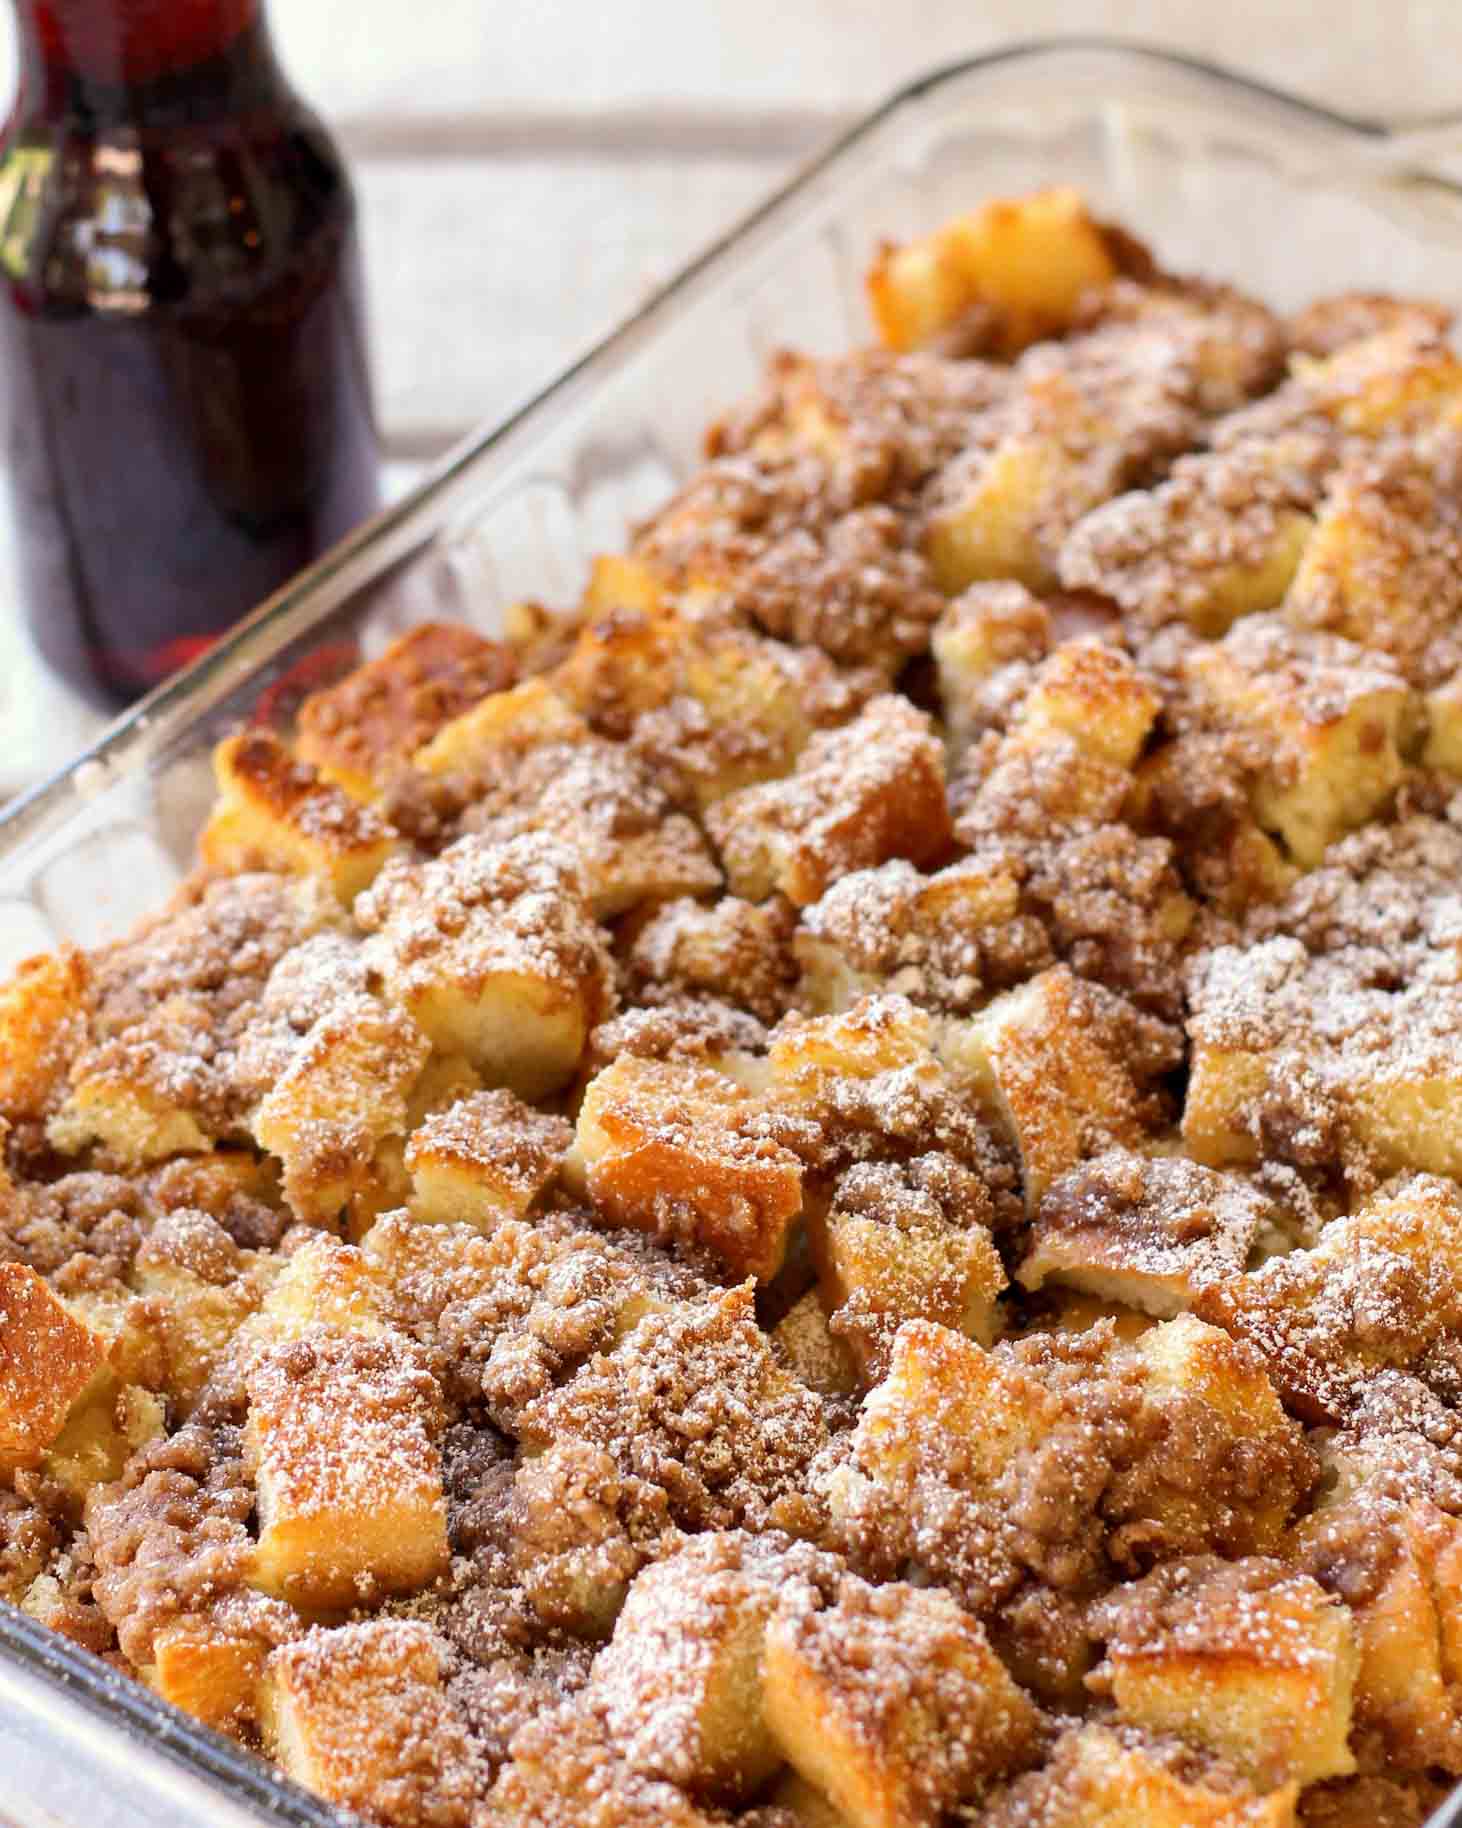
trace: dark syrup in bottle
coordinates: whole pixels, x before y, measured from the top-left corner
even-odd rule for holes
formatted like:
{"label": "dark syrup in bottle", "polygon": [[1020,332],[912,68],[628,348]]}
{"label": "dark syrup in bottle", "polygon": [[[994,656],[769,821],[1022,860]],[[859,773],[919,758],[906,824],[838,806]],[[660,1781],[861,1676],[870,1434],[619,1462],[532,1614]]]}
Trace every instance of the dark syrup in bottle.
{"label": "dark syrup in bottle", "polygon": [[15,0],[21,35],[21,85],[0,153],[0,377],[7,393],[7,472],[14,503],[24,605],[39,646],[52,666],[96,701],[121,704],[209,647],[227,627],[377,506],[379,466],[368,382],[353,192],[329,136],[282,78],[257,0]]}

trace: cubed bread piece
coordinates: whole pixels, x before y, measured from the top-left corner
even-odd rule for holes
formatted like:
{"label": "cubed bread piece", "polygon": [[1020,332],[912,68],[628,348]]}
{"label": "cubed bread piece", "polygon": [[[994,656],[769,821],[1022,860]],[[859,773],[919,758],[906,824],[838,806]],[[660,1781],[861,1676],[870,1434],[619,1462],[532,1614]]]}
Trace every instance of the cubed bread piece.
{"label": "cubed bread piece", "polygon": [[1037,592],[1057,586],[1059,556],[1068,534],[1086,513],[1190,443],[1197,426],[1191,403],[1197,379],[1181,341],[1142,326],[1117,324],[1061,345],[1043,344],[1020,359],[1011,398],[987,414],[967,452],[943,469],[930,491],[926,547],[935,582],[950,596],[978,581],[1011,577]]}
{"label": "cubed bread piece", "polygon": [[380,817],[325,780],[309,764],[294,760],[276,735],[254,729],[225,740],[216,748],[213,762],[220,798],[198,842],[203,860],[214,869],[236,873],[260,867],[325,879],[346,906],[371,882],[394,848],[394,834]]}
{"label": "cubed bread piece", "polygon": [[1015,580],[1006,580],[975,583],[953,600],[934,628],[931,641],[945,726],[957,755],[962,753],[1002,704],[1018,694],[1028,681],[1030,668],[1046,656],[1053,638],[1049,608]]}
{"label": "cubed bread piece", "polygon": [[258,1144],[282,1162],[284,1195],[296,1219],[331,1227],[354,1195],[369,1182],[381,1142],[406,1134],[408,1096],[431,1051],[426,1037],[409,1015],[368,996],[346,996],[311,1025],[293,1051],[282,1074],[252,1114],[252,1132]]}
{"label": "cubed bread piece", "polygon": [[91,971],[84,954],[72,947],[25,959],[0,990],[0,1120],[10,1123],[42,1121],[49,1116],[65,1085],[71,1061],[85,1040]]}
{"label": "cubed bread piece", "polygon": [[1065,589],[1098,591],[1121,606],[1126,615],[1147,628],[1183,621],[1198,635],[1219,638],[1241,617],[1276,608],[1289,588],[1313,528],[1313,510],[1334,457],[1329,439],[1294,431],[1277,437],[1247,439],[1233,448],[1179,459],[1170,477],[1151,490],[1126,493],[1097,506],[1073,527],[1059,551],[1058,574]]}
{"label": "cubed bread piece", "polygon": [[856,1471],[851,1482],[842,1472],[833,1476],[833,1514],[847,1516],[857,1481],[868,1480],[896,1491],[917,1477],[922,1466],[934,1467],[946,1445],[960,1466],[963,1483],[971,1489],[992,1484],[1011,1457],[1041,1440],[1059,1413],[1058,1405],[1033,1377],[949,1329],[931,1322],[911,1321],[901,1326],[894,1340],[887,1374],[865,1400],[854,1438]]}
{"label": "cubed bread piece", "polygon": [[413,1183],[411,1210],[414,1218],[432,1224],[464,1223],[486,1230],[500,1219],[525,1215],[556,1178],[574,1134],[567,1120],[538,1112],[507,1091],[479,1092],[431,1115],[410,1137],[404,1161]]}
{"label": "cubed bread piece", "polygon": [[473,1809],[470,1751],[465,1733],[444,1694],[437,1642],[426,1624],[404,1619],[376,1619],[331,1630],[317,1629],[271,1653],[262,1690],[266,1739],[288,1775],[326,1801],[397,1828],[466,1828]]}
{"label": "cubed bread piece", "polygon": [[1421,450],[1398,444],[1383,450],[1366,449],[1351,456],[1332,477],[1300,565],[1284,599],[1281,613],[1295,628],[1328,632],[1390,656],[1409,684],[1426,690],[1455,674],[1462,657],[1456,626],[1462,614],[1462,581],[1457,560],[1462,524],[1452,478],[1455,457],[1440,465]]}
{"label": "cubed bread piece", "polygon": [[271,1281],[256,1323],[251,1325],[251,1333],[274,1343],[285,1343],[316,1326],[374,1337],[384,1331],[385,1292],[380,1271],[374,1259],[363,1250],[346,1245],[327,1235],[316,1235],[297,1246]]}
{"label": "cubed bread piece", "polygon": [[865,997],[838,1014],[810,1019],[788,1016],[773,1033],[764,1058],[728,1061],[727,1070],[767,1095],[771,1133],[781,1134],[819,1176],[832,1175],[851,1162],[943,1151],[1007,1185],[1009,1176],[1000,1148],[979,1113],[976,1096],[960,1070],[952,1070],[936,1046],[939,1031],[930,1014],[897,994]]}
{"label": "cubed bread piece", "polygon": [[1347,342],[1330,355],[1319,359],[1298,353],[1291,361],[1291,378],[1279,394],[1291,396],[1302,410],[1322,412],[1347,433],[1373,437],[1398,424],[1422,425],[1452,411],[1462,393],[1462,362],[1444,338],[1413,320],[1393,324],[1362,338]]}
{"label": "cubed bread piece", "polygon": [[68,1414],[106,1361],[106,1341],[70,1313],[36,1271],[19,1263],[0,1262],[0,1474],[36,1466],[62,1430]]}
{"label": "cubed bread piece", "polygon": [[513,653],[501,643],[488,640],[461,623],[426,622],[399,637],[377,658],[355,669],[338,683],[308,696],[297,713],[297,754],[323,777],[360,801],[373,800],[442,727],[485,697],[512,686],[517,669]]}
{"label": "cubed bread piece", "polygon": [[777,1357],[806,1387],[826,1396],[847,1396],[859,1388],[858,1367],[849,1346],[829,1329],[827,1312],[815,1287],[801,1296],[771,1331],[771,1344]]}
{"label": "cubed bread piece", "polygon": [[600,554],[592,560],[589,579],[579,605],[580,612],[585,620],[604,616],[616,610],[634,610],[648,616],[664,608],[664,587],[651,568],[635,558],[621,554]]}
{"label": "cubed bread piece", "polygon": [[1173,1481],[1144,1499],[1147,1516],[1160,1522],[1170,1541],[1219,1547],[1229,1554],[1274,1553],[1294,1512],[1312,1485],[1316,1469],[1298,1424],[1287,1415],[1259,1354],[1247,1344],[1186,1313],[1144,1331],[1129,1348],[1142,1372],[1145,1399],[1166,1416],[1171,1438],[1199,1445],[1199,1465],[1208,1457],[1210,1486],[1195,1485],[1178,1457]]}
{"label": "cubed bread piece", "polygon": [[762,1671],[764,1634],[782,1591],[800,1578],[834,1579],[837,1562],[807,1549],[792,1549],[785,1539],[733,1532],[697,1535],[675,1554],[644,1569],[632,1584],[608,1645],[595,1658],[587,1697],[603,1718],[618,1754],[637,1770],[723,1801],[744,1799],[759,1789],[783,1761],[763,1714]]}
{"label": "cubed bread piece", "polygon": [[812,737],[789,778],[744,789],[717,802],[707,813],[708,830],[719,847],[733,892],[755,902],[778,890],[799,907],[817,900],[837,877],[901,856],[920,864],[934,860],[951,842],[942,749],[927,717],[901,698],[886,696],[873,700],[850,724]]}
{"label": "cubed bread piece", "polygon": [[960,1014],[976,1006],[987,989],[987,978],[1003,974],[1011,933],[1020,913],[1020,885],[1003,858],[966,857],[927,877],[901,859],[840,878],[820,900],[804,911],[793,942],[802,971],[803,1002],[818,1013],[843,1012],[862,997],[879,992],[902,994],[921,1006]]}
{"label": "cubed bread piece", "polygon": [[1040,667],[1031,690],[1021,705],[1016,726],[1025,737],[1039,744],[1047,732],[1058,732],[1072,738],[1087,753],[1118,768],[1129,769],[1136,763],[1161,704],[1156,688],[1119,649],[1092,637],[1062,643]]}
{"label": "cubed bread piece", "polygon": [[1128,1149],[1114,1149],[1058,1178],[1049,1186],[1037,1210],[1028,1253],[1017,1275],[1022,1286],[1035,1290],[1054,1282],[1167,1318],[1189,1307],[1203,1286],[1243,1270],[1272,1205],[1268,1197],[1246,1179],[1213,1171],[1180,1157],[1144,1156]]}
{"label": "cubed bread piece", "polygon": [[908,245],[885,244],[867,277],[869,300],[881,340],[892,349],[907,350],[934,343],[969,343],[1011,355],[1033,342],[1069,329],[1084,293],[1114,278],[1118,270],[1109,233],[1089,213],[1079,191],[1055,187],[1013,199],[993,200]]}
{"label": "cubed bread piece", "polygon": [[220,1224],[202,1211],[183,1208],[160,1217],[140,1247],[131,1272],[132,1285],[151,1303],[164,1360],[164,1387],[180,1415],[186,1416],[236,1331],[261,1304],[267,1279],[257,1254],[240,1250]]}
{"label": "cubed bread piece", "polygon": [[673,806],[650,766],[631,753],[625,744],[593,736],[565,743],[542,742],[514,760],[505,759],[493,780],[482,782],[463,820],[464,826],[497,844],[523,834],[538,833],[565,846],[578,860],[590,906],[598,919],[610,919],[642,903],[715,892],[722,877],[697,826]]}
{"label": "cubed bread piece", "polygon": [[1207,717],[1252,739],[1261,758],[1252,790],[1252,808],[1261,826],[1282,838],[1293,858],[1306,868],[1318,865],[1328,845],[1375,814],[1403,778],[1402,753],[1417,711],[1405,681],[1388,658],[1338,637],[1296,632],[1274,617],[1247,617],[1219,644],[1194,648],[1185,661],[1184,676]]}
{"label": "cubed bread piece", "polygon": [[1354,1622],[1358,1659],[1355,1683],[1355,1718],[1363,1739],[1378,1741],[1391,1762],[1405,1771],[1440,1768],[1455,1775],[1462,1771],[1462,1716],[1457,1685],[1462,1672],[1462,1616],[1456,1576],[1462,1571],[1462,1525],[1427,1501],[1378,1503],[1364,1490],[1351,1499],[1322,1505],[1296,1528],[1291,1557],[1345,1603]]}
{"label": "cubed bread piece", "polygon": [[921,1828],[990,1778],[1022,1765],[1036,1753],[1038,1712],[1016,1685],[977,1624],[947,1593],[897,1583],[878,1588],[848,1577],[829,1604],[814,1592],[790,1593],[767,1629],[762,1678],[766,1722],[787,1760],[857,1828]]}
{"label": "cubed bread piece", "polygon": [[1297,1828],[1298,1785],[1291,1782],[1261,1796],[1222,1763],[1207,1765],[1180,1742],[1154,1739],[1131,1730],[1093,1723],[1068,1727],[1040,1772],[1017,1781],[990,1803],[981,1818],[981,1828],[1022,1828],[1036,1820],[1045,1828]]}
{"label": "cubed bread piece", "polygon": [[211,1618],[189,1616],[159,1631],[154,1640],[153,1661],[146,1671],[147,1679],[164,1699],[216,1730],[237,1735],[254,1716],[267,1650],[259,1638],[232,1635]]}
{"label": "cubed bread piece", "polygon": [[1331,1221],[1312,1249],[1295,1251],[1207,1287],[1198,1298],[1197,1312],[1246,1341],[1259,1354],[1289,1405],[1313,1421],[1335,1420],[1343,1415],[1358,1388],[1379,1369],[1409,1367],[1462,1325],[1462,1202],[1452,1182],[1418,1174],[1391,1196],[1374,1198],[1356,1213]]}
{"label": "cubed bread piece", "polygon": [[1458,672],[1426,694],[1425,713],[1427,734],[1422,756],[1423,765],[1453,775],[1462,775],[1462,672]]}
{"label": "cubed bread piece", "polygon": [[357,917],[371,934],[365,950],[390,999],[411,1015],[439,1050],[465,1056],[486,1080],[532,1100],[564,1084],[574,1073],[591,1028],[607,1013],[611,995],[609,963],[602,935],[593,920],[573,853],[538,835],[524,835],[500,844],[469,835],[426,864],[394,863],[357,906]]}
{"label": "cubed bread piece", "polygon": [[1210,1559],[1172,1563],[1117,1591],[1097,1609],[1096,1630],[1106,1641],[1106,1663],[1092,1683],[1110,1694],[1120,1720],[1156,1733],[1173,1733],[1227,1760],[1257,1787],[1266,1789],[1350,1774],[1357,1768],[1348,1744],[1358,1657],[1351,1613],[1309,1577],[1267,1558],[1252,1557],[1231,1563]]}
{"label": "cubed bread piece", "polygon": [[593,1079],[585,1092],[577,1125],[575,1151],[597,1211],[608,1221],[667,1237],[690,1237],[719,1256],[733,1273],[768,1280],[782,1264],[788,1231],[802,1208],[802,1165],[794,1153],[758,1131],[759,1101],[732,1080],[708,1067],[623,1056]]}
{"label": "cubed bread piece", "polygon": [[73,1406],[59,1434],[51,1443],[41,1463],[43,1476],[64,1495],[67,1511],[78,1521],[92,1491],[119,1478],[128,1460],[147,1443],[161,1438],[167,1430],[164,1404],[155,1393],[135,1385],[123,1385],[111,1371],[102,1370]]}
{"label": "cubed bread piece", "polygon": [[662,708],[638,718],[631,743],[677,800],[704,810],[730,793],[786,774],[815,731],[841,725],[887,686],[885,671],[873,665],[838,666],[815,645],[791,645],[714,618],[685,627],[675,657],[676,694]]}
{"label": "cubed bread piece", "polygon": [[588,737],[588,726],[547,677],[532,677],[513,687],[493,693],[441,728],[412,758],[414,767],[430,776],[460,775],[488,780],[506,757],[516,756],[544,742],[571,742]]}
{"label": "cubed bread piece", "polygon": [[827,1213],[815,1212],[808,1225],[811,1244],[834,1333],[847,1342],[869,1383],[883,1376],[894,1336],[904,1320],[933,1320],[989,1345],[997,1327],[996,1297],[1005,1285],[1005,1273],[987,1228],[994,1216],[990,1197],[981,1179],[947,1155],[929,1153],[901,1166],[889,1163],[855,1164],[842,1175]]}
{"label": "cubed bread piece", "polygon": [[245,1452],[256,1478],[259,1533],[250,1580],[260,1590],[306,1608],[343,1608],[418,1589],[436,1577],[447,1565],[446,1511],[436,1433],[440,1424],[438,1387],[405,1346],[386,1336],[370,1339],[315,1326],[258,1357],[249,1372]]}
{"label": "cubed bread piece", "polygon": [[1051,1183],[1085,1157],[1112,1146],[1136,1144],[1141,1134],[1134,1083],[1125,1066],[1104,1046],[1087,993],[1069,968],[1059,965],[998,998],[977,1017],[947,1029],[946,1052],[953,1066],[968,1073],[1019,1149],[1027,1209],[1034,1214]]}
{"label": "cubed bread piece", "polygon": [[125,1170],[134,1170],[179,1155],[208,1152],[214,1139],[198,1114],[171,1101],[165,1090],[145,1076],[129,1076],[132,1063],[121,1056],[83,1066],[58,1113],[47,1124],[47,1140],[62,1154],[75,1154],[96,1142],[114,1164]]}
{"label": "cubed bread piece", "polygon": [[[677,612],[660,608],[643,610],[621,605],[589,618],[581,627],[567,656],[552,676],[555,689],[598,732],[623,739],[639,715],[663,705],[672,694],[686,628]],[[637,572],[649,572],[637,560],[624,561]]]}

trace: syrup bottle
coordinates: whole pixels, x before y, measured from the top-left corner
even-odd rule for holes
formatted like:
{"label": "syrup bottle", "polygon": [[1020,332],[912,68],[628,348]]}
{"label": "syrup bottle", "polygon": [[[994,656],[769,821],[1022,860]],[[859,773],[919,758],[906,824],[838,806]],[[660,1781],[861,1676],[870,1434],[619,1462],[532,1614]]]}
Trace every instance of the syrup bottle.
{"label": "syrup bottle", "polygon": [[0,148],[0,381],[9,420],[5,467],[13,500],[24,606],[39,647],[53,667],[95,701],[116,705],[157,684],[378,505],[378,460],[365,355],[354,197],[330,137],[281,75],[258,0],[14,0],[20,32],[20,87]]}

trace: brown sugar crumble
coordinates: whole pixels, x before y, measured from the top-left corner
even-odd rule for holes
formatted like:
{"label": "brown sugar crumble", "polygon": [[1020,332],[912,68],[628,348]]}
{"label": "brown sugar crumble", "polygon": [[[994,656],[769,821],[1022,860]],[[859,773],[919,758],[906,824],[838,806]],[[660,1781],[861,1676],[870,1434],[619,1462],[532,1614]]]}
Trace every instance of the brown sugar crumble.
{"label": "brown sugar crumble", "polygon": [[988,205],[876,258],[868,280],[879,345],[843,355],[775,354],[759,389],[709,428],[703,467],[592,574],[576,614],[524,607],[503,639],[429,622],[303,704],[292,733],[229,736],[195,873],[129,937],[26,961],[0,991],[0,1606],[13,1605],[275,1763],[350,1821],[400,1828],[1417,1828],[1462,1773],[1462,374],[1441,305],[1353,291],[1282,317],[1230,287],[1167,275],[1136,240],[1057,189]]}

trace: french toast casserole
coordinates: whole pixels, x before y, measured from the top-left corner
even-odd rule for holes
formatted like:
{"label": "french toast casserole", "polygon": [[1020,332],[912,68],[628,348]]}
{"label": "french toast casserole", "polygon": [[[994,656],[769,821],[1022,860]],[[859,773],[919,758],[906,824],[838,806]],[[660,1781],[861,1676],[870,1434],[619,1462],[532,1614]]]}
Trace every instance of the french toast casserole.
{"label": "french toast casserole", "polygon": [[1352,293],[1284,317],[1227,286],[1169,276],[1138,242],[1059,189],[989,206],[877,256],[868,283],[878,342],[847,357],[776,356],[757,395],[711,427],[703,469],[595,573],[572,614],[520,604],[500,639],[429,623],[304,703],[288,739],[259,724],[223,741],[197,868],[171,903],[118,944],[31,958],[0,991],[0,1595],[381,1828],[1416,1828],[1462,1770],[1462,368],[1437,305]]}

